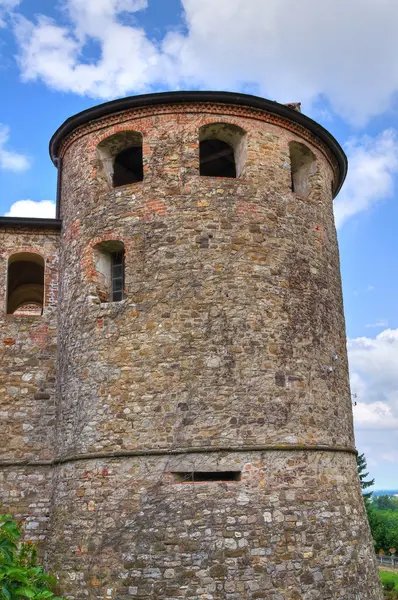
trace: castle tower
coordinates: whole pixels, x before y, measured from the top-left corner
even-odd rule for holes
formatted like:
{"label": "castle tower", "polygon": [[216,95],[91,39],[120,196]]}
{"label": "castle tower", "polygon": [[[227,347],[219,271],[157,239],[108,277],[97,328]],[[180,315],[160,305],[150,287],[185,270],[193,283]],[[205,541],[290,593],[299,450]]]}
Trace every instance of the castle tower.
{"label": "castle tower", "polygon": [[126,98],[95,107],[68,119],[51,139],[51,157],[59,168],[61,233],[58,344],[58,405],[50,538],[47,549],[51,567],[59,574],[61,590],[72,598],[230,599],[315,600],[380,600],[381,595],[356,467],[338,251],[331,201],[345,179],[346,159],[339,145],[327,131],[293,107],[238,93],[180,92]]}

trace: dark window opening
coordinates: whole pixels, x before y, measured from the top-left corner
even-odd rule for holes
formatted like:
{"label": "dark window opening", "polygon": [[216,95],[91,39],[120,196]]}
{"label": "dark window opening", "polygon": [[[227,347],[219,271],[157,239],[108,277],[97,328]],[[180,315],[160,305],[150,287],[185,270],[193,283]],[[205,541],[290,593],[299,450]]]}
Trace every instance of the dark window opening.
{"label": "dark window opening", "polygon": [[143,180],[143,155],[142,146],[130,147],[120,152],[115,157],[113,168],[113,186],[117,187],[141,181]]}
{"label": "dark window opening", "polygon": [[216,139],[207,139],[200,142],[199,153],[200,151],[200,175],[205,176],[216,176],[221,177],[236,178],[236,170],[234,150],[230,145],[223,141]]}
{"label": "dark window opening", "polygon": [[96,289],[95,293],[101,303],[116,302],[122,301],[124,297],[125,277],[125,254],[123,242],[116,240],[108,240],[95,245],[93,249],[93,259],[95,267],[95,279]]}
{"label": "dark window opening", "polygon": [[111,263],[112,295],[112,302],[120,301],[123,299],[124,277],[124,252],[115,252],[111,254]]}
{"label": "dark window opening", "polygon": [[44,302],[44,261],[42,257],[36,254],[30,253],[19,253],[11,256],[9,260],[7,283],[7,314],[34,315],[38,315],[42,314]]}
{"label": "dark window opening", "polygon": [[191,471],[189,472],[176,472],[172,473],[175,481],[181,483],[211,482],[236,481],[240,481],[241,477],[241,471],[225,471],[221,472],[217,471],[206,472],[198,471]]}

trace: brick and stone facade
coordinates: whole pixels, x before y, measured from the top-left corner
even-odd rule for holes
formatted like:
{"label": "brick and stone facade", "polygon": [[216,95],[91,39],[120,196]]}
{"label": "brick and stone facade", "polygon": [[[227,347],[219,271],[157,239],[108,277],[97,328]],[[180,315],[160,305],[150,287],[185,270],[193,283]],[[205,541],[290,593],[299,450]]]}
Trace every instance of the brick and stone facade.
{"label": "brick and stone facade", "polygon": [[[13,229],[1,224],[1,288],[5,289],[8,252],[16,246],[36,248],[46,259],[46,304],[41,317],[0,315],[5,377],[0,398],[4,444],[0,463],[1,501],[21,516],[28,516],[31,529],[43,543],[49,566],[56,572],[62,592],[71,598],[164,599],[376,600],[381,598],[370,535],[357,476],[337,243],[332,208],[333,195],[342,183],[342,151],[328,133],[295,110],[280,105],[243,102],[243,96],[225,94],[225,102],[206,94],[165,95],[164,101],[127,99],[89,110],[66,123],[53,138],[51,150],[60,172],[60,230]],[[235,125],[244,131],[244,149],[240,155],[242,169],[237,179],[199,175],[199,130],[209,124]],[[113,188],[98,146],[116,133],[119,141],[136,131],[143,139],[144,181]],[[101,302],[96,293],[95,245],[118,241],[125,246],[125,292],[121,302]],[[315,158],[307,197],[292,192],[289,143],[304,144]],[[237,481],[180,481],[178,473],[239,472]],[[55,377],[55,335],[58,314],[57,373]],[[54,309],[58,274],[58,313]]]}

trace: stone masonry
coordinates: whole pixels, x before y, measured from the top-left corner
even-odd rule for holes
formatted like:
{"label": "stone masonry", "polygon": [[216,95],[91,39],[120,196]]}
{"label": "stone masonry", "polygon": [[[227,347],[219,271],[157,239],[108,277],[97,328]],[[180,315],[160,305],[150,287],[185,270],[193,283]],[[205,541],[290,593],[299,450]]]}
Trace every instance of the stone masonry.
{"label": "stone masonry", "polygon": [[[59,171],[59,219],[39,224],[0,219],[1,366],[0,425],[0,502],[20,517],[26,517],[29,538],[40,540],[49,567],[57,575],[60,591],[70,599],[241,600],[378,600],[382,598],[356,467],[337,240],[331,200],[344,179],[344,155],[334,138],[294,108],[243,95],[204,93],[157,94],[117,101],[91,109],[67,121],[54,136],[49,149]],[[5,307],[8,259],[14,252],[38,252],[45,259],[45,302],[42,316],[8,315]],[[199,175],[199,138],[205,126],[212,125],[232,146],[239,130],[239,177],[203,177]],[[117,302],[102,302],[97,291],[100,284],[95,248],[117,243],[125,248],[124,298]],[[111,185],[112,153],[142,138],[144,180],[119,187]],[[295,161],[299,167],[312,156],[311,169],[301,171],[308,193],[294,192],[292,147],[305,148]],[[195,473],[208,474],[203,480],[195,480]]]}

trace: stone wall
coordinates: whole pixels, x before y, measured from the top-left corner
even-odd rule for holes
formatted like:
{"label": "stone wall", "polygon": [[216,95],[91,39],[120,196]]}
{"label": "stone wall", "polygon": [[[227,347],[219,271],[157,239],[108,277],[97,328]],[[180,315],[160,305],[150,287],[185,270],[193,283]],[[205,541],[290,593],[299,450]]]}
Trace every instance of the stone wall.
{"label": "stone wall", "polygon": [[[61,207],[63,222],[60,257],[61,278],[59,335],[57,447],[60,459],[56,472],[50,559],[70,597],[111,598],[237,598],[370,600],[381,598],[356,469],[337,242],[332,209],[332,189],[336,184],[336,164],[328,149],[304,129],[260,112],[217,105],[189,105],[128,111],[94,121],[67,138],[61,150],[63,160]],[[238,180],[199,176],[199,129],[210,123],[234,124],[246,131],[243,166]],[[144,181],[113,189],[97,146],[113,134],[128,135],[131,130],[143,135]],[[125,299],[116,303],[100,303],[93,247],[110,239],[125,244]],[[289,142],[305,143],[316,158],[316,168],[311,170],[308,197],[292,193]],[[221,469],[242,471],[241,482],[176,483],[172,470]]]}
{"label": "stone wall", "polygon": [[[55,393],[56,387],[56,335],[58,279],[58,247],[59,235],[57,231],[45,231],[30,229],[10,229],[0,228],[0,361],[1,365],[0,394],[0,504],[20,518],[26,518],[30,539],[42,539],[47,529],[49,515],[51,470],[47,464],[54,456]],[[42,316],[6,315],[7,277],[8,258],[18,252],[32,252],[41,255],[45,261],[45,304]]]}
{"label": "stone wall", "polygon": [[[331,188],[332,170],[317,146],[312,148],[319,161],[309,198],[303,199],[290,191],[289,141],[296,136],[290,132],[261,122],[219,114],[177,114],[123,122],[123,129],[138,129],[144,135],[145,181],[113,190],[100,175],[96,145],[116,130],[98,125],[99,131],[82,137],[69,147],[64,158],[62,206],[64,228],[61,261],[65,293],[61,298],[61,337],[63,348],[60,364],[63,385],[61,443],[67,453],[157,447],[281,443],[353,445],[351,401],[349,392],[337,243],[333,220]],[[241,179],[223,179],[198,176],[198,130],[205,122],[229,120],[248,131],[248,160]],[[126,298],[122,303],[98,304],[93,298],[95,287],[94,245],[109,238],[123,241],[126,251]]]}
{"label": "stone wall", "polygon": [[[56,559],[54,566],[61,575],[60,586],[71,598],[93,598],[209,599],[326,600],[339,598],[349,600],[381,598],[370,536],[355,472],[355,459],[353,455],[324,452],[275,452],[263,453],[219,453],[88,461],[69,464],[59,469],[57,477],[58,508],[55,514],[55,534],[50,552]],[[174,470],[242,470],[242,481],[223,483],[175,483],[171,475]]]}
{"label": "stone wall", "polygon": [[[90,122],[69,134],[60,146],[62,231],[0,230],[0,319],[4,372],[0,385],[1,436],[6,440],[0,455],[0,501],[26,520],[30,538],[38,539],[59,579],[60,591],[72,599],[144,599],[239,600],[261,598],[273,600],[380,600],[381,595],[356,467],[337,241],[332,208],[332,193],[339,181],[337,162],[327,146],[296,121],[246,107],[195,103],[130,109]],[[10,253],[31,250],[44,256],[46,267],[46,300],[43,317],[5,315],[6,271]],[[201,127],[212,124],[228,138],[228,125],[239,126],[239,179],[204,177],[199,175],[199,142]],[[122,247],[125,251],[125,298],[119,302],[100,302],[96,248]],[[143,139],[144,181],[112,189],[112,158],[97,147],[122,148],[125,140]],[[304,197],[292,191],[290,143],[304,144],[316,160],[308,171]],[[181,481],[181,473],[207,473],[207,482]],[[220,481],[214,472],[237,473],[230,481]],[[59,270],[58,329],[56,333],[57,275]],[[57,375],[54,367],[57,332]]]}

